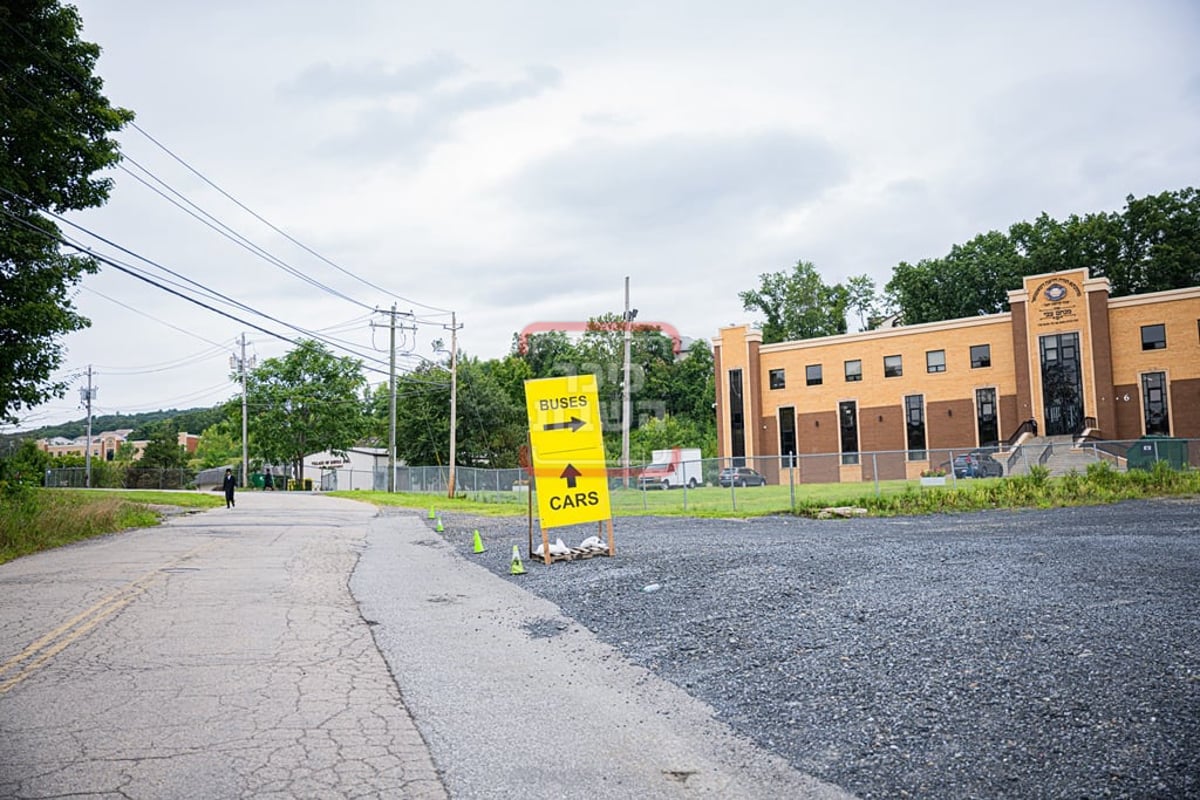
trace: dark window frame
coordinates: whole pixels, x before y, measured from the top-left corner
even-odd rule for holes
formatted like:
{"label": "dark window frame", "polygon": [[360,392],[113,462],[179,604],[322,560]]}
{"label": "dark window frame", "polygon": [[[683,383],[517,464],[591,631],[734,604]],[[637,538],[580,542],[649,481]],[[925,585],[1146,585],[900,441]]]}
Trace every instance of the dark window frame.
{"label": "dark window frame", "polygon": [[769,370],[769,390],[776,390],[786,388],[786,371],[782,368]]}
{"label": "dark window frame", "polygon": [[[844,377],[846,382],[861,382],[863,378],[862,371],[862,363],[861,359],[844,360]],[[852,374],[849,370],[850,364],[857,364],[857,372]]]}
{"label": "dark window frame", "polygon": [[[823,371],[822,364],[806,365],[806,385],[810,386],[823,385]],[[815,379],[813,376],[812,370],[816,370]]]}
{"label": "dark window frame", "polygon": [[[1164,322],[1155,324],[1141,326],[1141,349],[1144,351],[1166,349],[1167,345],[1165,326]],[[1148,332],[1152,335],[1157,332],[1162,335],[1159,337],[1148,339]]]}
{"label": "dark window frame", "polygon": [[1168,396],[1169,386],[1165,372],[1161,371],[1141,373],[1139,377],[1142,393],[1143,417],[1143,429],[1146,435],[1170,435],[1170,421]]}
{"label": "dark window frame", "polygon": [[905,430],[907,450],[906,457],[908,461],[919,461],[926,460],[928,456],[925,405],[923,393],[904,396]]}
{"label": "dark window frame", "polygon": [[795,406],[784,406],[777,409],[777,416],[779,424],[779,432],[781,467],[786,468],[796,466],[797,444]]}
{"label": "dark window frame", "polygon": [[[903,377],[903,357],[899,354],[883,356],[883,373],[885,378]],[[896,360],[895,366],[889,366],[889,360]]]}
{"label": "dark window frame", "polygon": [[[991,367],[990,342],[989,344],[973,345],[970,346],[970,353],[971,369],[987,368]],[[978,355],[976,351],[980,351]]]}
{"label": "dark window frame", "polygon": [[[946,368],[945,349],[934,350],[926,351],[927,373],[946,373]],[[930,364],[930,356],[935,354],[941,354],[941,364]]]}
{"label": "dark window frame", "polygon": [[839,440],[842,465],[856,465],[860,463],[860,447],[858,427],[858,406],[857,401],[840,401],[838,406]]}

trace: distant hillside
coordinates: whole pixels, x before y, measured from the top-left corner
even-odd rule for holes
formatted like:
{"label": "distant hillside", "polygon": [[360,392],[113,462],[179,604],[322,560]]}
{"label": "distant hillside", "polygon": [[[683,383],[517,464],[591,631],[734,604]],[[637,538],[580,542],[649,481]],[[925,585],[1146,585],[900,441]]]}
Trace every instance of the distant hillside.
{"label": "distant hillside", "polygon": [[[93,417],[92,426],[93,434],[108,430],[133,429],[132,439],[149,439],[151,425],[167,420],[173,421],[178,431],[199,434],[224,417],[225,407],[219,406],[214,408],[197,408],[182,410],[173,409],[133,414],[106,415]],[[5,437],[19,440],[58,437],[72,438],[86,435],[87,421],[83,419],[41,428]]]}

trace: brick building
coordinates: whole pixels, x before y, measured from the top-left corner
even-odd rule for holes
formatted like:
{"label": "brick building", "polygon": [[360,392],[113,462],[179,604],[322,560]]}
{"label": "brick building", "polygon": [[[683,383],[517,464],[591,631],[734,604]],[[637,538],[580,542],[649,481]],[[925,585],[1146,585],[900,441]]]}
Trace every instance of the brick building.
{"label": "brick building", "polygon": [[[129,443],[134,447],[133,460],[140,460],[149,440],[129,440],[132,428],[94,433],[91,439],[91,454],[93,458],[112,462],[122,444]],[[86,456],[88,448],[87,436],[81,436],[73,439],[58,437],[37,440],[37,444],[39,448],[53,456],[70,455]],[[200,436],[182,432],[177,435],[177,442],[190,455],[195,453]]]}
{"label": "brick building", "polygon": [[[831,454],[821,475],[804,476],[806,480],[862,480],[877,477],[914,477],[937,462],[939,452],[1011,444],[1023,436],[1086,436],[1109,440],[1133,440],[1150,433],[1200,439],[1200,287],[1110,299],[1108,279],[1090,277],[1082,270],[1025,277],[1023,288],[1009,293],[1008,313],[798,341],[762,345],[762,333],[745,325],[722,328],[714,340],[719,455],[732,460],[778,456],[761,461],[775,477],[790,455]],[[887,458],[859,459],[859,453],[889,451]]]}

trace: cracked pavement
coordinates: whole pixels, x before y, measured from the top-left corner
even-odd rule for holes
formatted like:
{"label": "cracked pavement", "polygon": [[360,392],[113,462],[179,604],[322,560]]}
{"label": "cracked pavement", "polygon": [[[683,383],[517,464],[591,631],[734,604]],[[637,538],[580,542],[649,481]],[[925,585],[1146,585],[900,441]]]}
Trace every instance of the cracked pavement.
{"label": "cracked pavement", "polygon": [[[440,776],[347,586],[375,509],[358,503],[306,495],[242,494],[237,507],[177,517],[158,528],[111,535],[0,566],[0,688],[0,747],[0,796],[16,798],[88,797],[103,798],[270,798],[375,797],[429,799],[448,797]],[[41,640],[46,644],[22,660],[18,656]]]}
{"label": "cracked pavement", "polygon": [[421,516],[318,495],[282,493],[239,493],[237,507],[174,517],[160,527],[106,536],[0,565],[0,797],[27,800],[54,798],[497,798],[521,796],[567,798],[845,798],[848,794],[799,771],[730,730],[707,705],[627,659],[548,602],[470,562],[429,532]]}

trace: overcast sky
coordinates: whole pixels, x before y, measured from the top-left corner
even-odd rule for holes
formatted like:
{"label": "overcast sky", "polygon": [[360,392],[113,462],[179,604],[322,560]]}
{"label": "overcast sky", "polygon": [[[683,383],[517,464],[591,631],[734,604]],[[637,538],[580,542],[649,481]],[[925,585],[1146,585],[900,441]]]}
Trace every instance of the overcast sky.
{"label": "overcast sky", "polygon": [[[135,129],[119,135],[128,160],[107,206],[72,217],[93,232],[284,322],[308,329],[334,328],[333,335],[385,360],[386,332],[370,328],[369,308],[397,305],[425,321],[404,345],[427,358],[456,311],[464,351],[487,358],[505,355],[515,331],[541,320],[578,320],[622,309],[625,275],[641,320],[669,322],[687,336],[708,339],[720,325],[753,320],[736,295],[758,285],[758,275],[811,260],[828,283],[866,272],[882,287],[896,263],[935,257],[982,232],[1038,216],[1120,210],[1126,198],[1196,185],[1200,176],[1200,6],[1192,0],[1131,2],[832,3],[828,2],[387,2],[84,0],[83,37],[104,49],[97,68],[112,102],[135,111],[140,127],[250,210],[345,270],[318,260],[231,203]],[[68,338],[67,373],[94,366],[97,414],[208,406],[236,394],[227,360],[243,330],[259,359],[284,354],[288,345],[110,269],[87,279],[76,303],[94,325]],[[358,302],[327,294],[221,237],[138,182],[162,181],[286,264]],[[80,418],[78,382],[66,398],[26,414],[25,427]],[[267,329],[296,336],[281,324],[236,312]]]}

